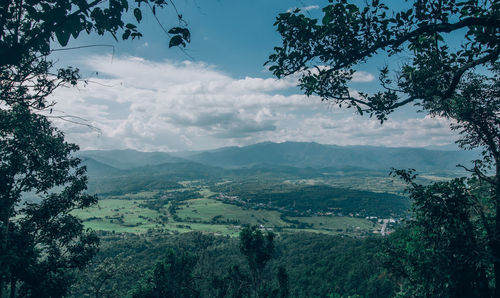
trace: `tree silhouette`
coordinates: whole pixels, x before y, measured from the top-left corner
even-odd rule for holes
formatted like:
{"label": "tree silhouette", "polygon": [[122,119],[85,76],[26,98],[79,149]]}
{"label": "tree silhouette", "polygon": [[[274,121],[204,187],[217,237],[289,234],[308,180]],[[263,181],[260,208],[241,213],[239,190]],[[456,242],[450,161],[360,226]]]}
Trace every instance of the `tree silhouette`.
{"label": "tree silhouette", "polygon": [[[80,164],[80,160],[71,155],[79,147],[65,142],[63,133],[56,129],[45,117],[32,113],[26,106],[14,105],[8,110],[0,110],[0,245],[0,290],[4,291],[4,282],[9,281],[11,296],[15,296],[17,284],[23,293],[33,296],[63,296],[70,281],[66,269],[80,268],[86,264],[96,251],[98,240],[95,234],[84,229],[81,221],[69,213],[73,210],[87,207],[97,202],[97,197],[85,194],[87,179],[84,168]],[[22,200],[28,192],[36,194],[37,200]]]}
{"label": "tree silhouette", "polygon": [[274,233],[268,232],[264,235],[257,226],[252,226],[243,228],[240,233],[240,250],[247,260],[250,269],[252,280],[252,289],[254,293],[254,296],[258,297],[264,289],[262,288],[263,282],[263,278],[262,274],[265,267],[269,260],[273,257],[274,251]]}
{"label": "tree silhouette", "polygon": [[[302,15],[299,10],[279,15],[275,24],[283,39],[283,44],[275,48],[275,53],[269,57],[270,70],[278,77],[300,74],[300,86],[308,95],[317,94],[325,100],[332,100],[341,106],[356,107],[359,112],[375,115],[382,121],[396,108],[412,103],[417,104],[427,111],[438,113],[448,110],[448,104],[464,74],[478,66],[490,66],[497,60],[500,53],[498,38],[500,23],[498,16],[500,5],[497,1],[465,1],[429,0],[412,2],[411,8],[400,11],[391,11],[386,4],[378,0],[370,1],[365,7],[359,7],[344,0],[338,0],[323,8],[324,17],[319,20]],[[392,72],[387,66],[381,68],[379,79],[383,91],[372,94],[361,92],[355,96],[348,86],[354,75],[356,66],[361,65],[376,54],[385,53],[390,56],[403,52],[410,55],[409,62],[400,61],[402,66]],[[448,33],[458,34],[465,41],[457,47],[448,45]]]}
{"label": "tree silhouette", "polygon": [[[270,69],[278,78],[294,74],[299,76],[299,85],[307,95],[318,95],[324,100],[330,100],[342,107],[355,107],[360,114],[367,113],[378,118],[382,123],[395,109],[411,103],[430,115],[446,117],[453,120],[452,129],[458,130],[462,136],[457,143],[464,149],[482,148],[482,159],[475,161],[473,167],[462,166],[489,188],[480,201],[468,195],[474,211],[468,215],[472,218],[480,218],[479,223],[487,234],[485,245],[481,247],[481,252],[489,256],[484,259],[493,267],[495,298],[500,295],[500,141],[499,67],[498,62],[500,52],[500,2],[487,0],[475,1],[433,0],[413,1],[409,8],[398,11],[390,10],[383,1],[373,0],[360,7],[345,0],[332,1],[324,8],[321,21],[304,15],[299,10],[279,15],[275,24],[283,39],[282,43],[269,58]],[[393,70],[388,66],[382,66],[379,75],[380,91],[371,94],[362,91],[354,94],[349,85],[358,67],[381,52],[398,61],[399,66]],[[444,213],[433,216],[455,217],[461,214]],[[425,192],[425,198],[432,202],[431,192]],[[438,191],[439,184],[428,190]],[[400,53],[404,53],[405,59],[396,57]],[[449,200],[458,200],[460,196],[452,196]],[[462,40],[459,45],[453,40]]]}
{"label": "tree silhouette", "polygon": [[[54,50],[55,44],[66,47],[71,37],[75,39],[82,33],[111,34],[117,41],[119,32],[122,40],[139,38],[143,35],[138,28],[144,9],[150,10],[156,19],[157,9],[170,5],[174,5],[172,1],[156,0],[127,1],[123,0],[71,0],[67,1],[51,0],[9,0],[0,2],[0,235],[0,298],[8,288],[10,296],[59,297],[64,295],[72,281],[71,269],[84,267],[96,252],[98,240],[94,233],[85,229],[80,220],[70,214],[72,210],[87,207],[98,202],[96,197],[85,194],[87,180],[85,167],[80,165],[80,160],[72,155],[79,147],[64,141],[64,134],[53,126],[48,117],[41,114],[44,109],[50,114],[53,103],[46,98],[61,86],[74,86],[81,78],[78,69],[71,67],[56,69],[49,56]],[[190,40],[190,33],[179,14],[177,20],[180,24],[166,32],[170,37],[169,46],[185,46]],[[135,22],[124,22],[129,12],[133,15]]]}

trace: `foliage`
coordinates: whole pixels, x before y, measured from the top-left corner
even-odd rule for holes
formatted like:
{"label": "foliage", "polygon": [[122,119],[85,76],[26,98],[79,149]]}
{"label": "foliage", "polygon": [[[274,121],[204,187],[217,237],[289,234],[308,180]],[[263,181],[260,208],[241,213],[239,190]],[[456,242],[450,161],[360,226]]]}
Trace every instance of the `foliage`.
{"label": "foliage", "polygon": [[258,205],[266,205],[266,208],[285,208],[293,213],[305,214],[308,212],[331,212],[347,214],[352,213],[358,213],[364,216],[378,216],[383,217],[398,216],[403,216],[409,207],[409,201],[404,197],[392,194],[343,188],[332,187],[327,185],[295,185],[279,183],[241,182],[239,183],[231,183],[227,185],[220,185],[212,187],[213,190],[223,192],[233,196],[237,196],[249,204]]}
{"label": "foliage", "polygon": [[[111,0],[107,1],[99,0],[84,1],[76,0],[67,1],[51,0],[32,0],[18,1],[10,0],[0,2],[0,101],[10,105],[16,103],[24,104],[36,109],[43,109],[54,104],[46,101],[48,96],[61,85],[76,85],[81,78],[78,69],[71,67],[54,70],[54,62],[47,58],[53,51],[65,49],[71,37],[75,39],[83,32],[101,35],[109,33],[118,41],[117,34],[123,30],[122,40],[139,38],[143,35],[138,29],[137,25],[141,22],[144,9],[151,10],[156,19],[156,8],[165,7],[168,2],[163,0],[142,0],[134,1],[136,8],[129,7],[129,0]],[[188,28],[176,27],[170,30],[172,35],[170,46],[184,45],[191,40]],[[124,22],[130,8],[137,24]],[[52,49],[55,42],[62,46],[62,49]],[[181,17],[179,15],[179,23],[184,24]]]}
{"label": "foliage", "polygon": [[[270,69],[278,77],[300,74],[300,86],[308,95],[317,94],[325,100],[332,100],[340,106],[355,107],[361,115],[366,112],[384,121],[394,109],[410,103],[417,104],[430,113],[440,113],[449,109],[449,102],[464,74],[478,66],[488,66],[498,60],[500,49],[498,35],[500,28],[499,16],[500,2],[487,0],[476,1],[430,0],[412,2],[409,8],[391,12],[383,1],[373,0],[359,7],[345,0],[331,1],[329,5],[323,8],[323,18],[319,20],[303,15],[300,10],[279,14],[275,24],[283,42],[269,58]],[[383,90],[372,94],[361,92],[355,96],[348,86],[355,73],[355,68],[377,54],[384,53],[392,57],[401,52],[411,54],[410,58],[400,64],[400,68],[391,73],[388,66],[381,68],[379,79]],[[457,35],[465,42],[457,45],[450,46],[450,33]]]}
{"label": "foliage", "polygon": [[[462,137],[457,143],[464,149],[482,148],[482,160],[476,160],[472,168],[463,167],[482,183],[488,184],[489,192],[480,200],[469,194],[471,190],[456,180],[446,184],[434,184],[426,188],[413,184],[411,174],[400,172],[411,186],[411,194],[416,201],[417,216],[414,225],[409,225],[410,236],[402,239],[404,246],[431,249],[432,254],[407,253],[417,261],[405,263],[414,275],[408,275],[416,282],[410,288],[420,288],[417,295],[473,295],[500,296],[500,164],[498,60],[500,53],[500,2],[487,0],[475,1],[436,0],[415,1],[406,9],[391,11],[382,1],[374,0],[359,7],[344,0],[332,1],[323,10],[324,15],[320,22],[296,11],[279,15],[276,22],[278,32],[283,36],[283,43],[269,58],[270,68],[277,77],[299,74],[301,88],[309,95],[317,94],[325,100],[332,100],[340,106],[355,107],[360,114],[367,113],[374,115],[382,122],[397,108],[409,104],[416,105],[429,114],[442,116],[453,119],[452,128],[460,131]],[[356,95],[348,88],[357,67],[375,55],[383,53],[393,57],[402,52],[411,57],[400,60],[400,66],[392,72],[387,65],[381,69],[379,77],[381,91],[371,94],[360,92]],[[442,224],[449,247],[440,246],[434,235],[423,235],[428,221]],[[478,245],[486,256],[480,260],[490,265],[478,264],[476,268],[467,262],[477,259],[476,252],[468,247]],[[484,273],[472,270],[486,270],[493,266],[494,285],[489,290]],[[440,274],[443,278],[429,282],[428,272],[420,268],[428,260],[435,276]],[[462,265],[454,273],[444,264]],[[484,231],[485,237],[481,242],[476,236],[476,231]],[[455,223],[455,217],[461,218],[467,227]],[[440,198],[447,198],[446,203],[435,204]],[[458,44],[453,41],[457,38],[464,41]],[[478,222],[467,219],[476,216]],[[475,210],[474,215],[468,214],[469,210]],[[439,230],[431,230],[441,235]],[[479,274],[474,276],[470,272]]]}
{"label": "foliage", "polygon": [[483,74],[468,74],[465,81],[459,85],[459,89],[460,93],[455,96],[447,115],[456,120],[456,123],[452,125],[452,129],[457,130],[461,136],[457,143],[464,149],[469,149],[482,148],[483,161],[476,161],[475,166],[472,172],[490,184],[495,184],[493,180],[486,179],[487,171],[491,169],[491,165],[497,164],[500,159],[500,141],[498,137],[500,133],[500,64],[496,63],[492,69],[491,77]]}
{"label": "foliage", "polygon": [[[66,269],[83,267],[96,252],[98,240],[94,233],[85,230],[80,220],[69,214],[74,209],[88,207],[97,201],[96,197],[85,194],[86,184],[85,168],[79,165],[81,160],[72,156],[73,152],[78,149],[77,145],[65,143],[63,133],[53,127],[45,117],[32,113],[26,106],[14,105],[10,110],[0,110],[0,243],[0,291],[3,291],[3,282],[9,281],[11,291],[14,296],[18,285],[22,295],[47,296],[63,296],[71,280]],[[40,202],[23,202],[23,194],[27,192],[33,192],[40,196]]]}
{"label": "foliage", "polygon": [[153,270],[149,272],[143,280],[136,285],[136,287],[132,292],[132,297],[136,298],[155,297],[177,297],[181,298],[188,297],[199,297],[199,293],[193,286],[193,277],[192,273],[197,260],[196,256],[186,253],[179,253],[172,250],[168,250],[163,261],[156,264]]}
{"label": "foliage", "polygon": [[475,184],[471,180],[467,185],[465,179],[455,179],[449,182],[438,182],[425,187],[415,183],[411,183],[410,196],[414,201],[412,218],[405,227],[401,229],[387,241],[387,257],[388,265],[403,278],[404,285],[402,295],[409,297],[491,297],[489,285],[492,281],[490,273],[492,269],[491,254],[487,236],[488,226],[484,226],[482,220],[489,215],[478,213],[475,203],[478,199],[471,186]]}
{"label": "foliage", "polygon": [[[325,297],[336,292],[341,298],[357,294],[363,297],[394,297],[397,284],[381,265],[382,238],[356,238],[307,233],[298,234],[282,234],[274,239],[275,253],[266,265],[263,274],[265,293],[272,293],[271,297],[278,297],[286,290],[280,286],[280,267],[286,268],[288,279],[289,297]],[[195,285],[203,297],[248,297],[251,293],[251,277],[246,258],[239,250],[239,239],[192,232],[178,235],[167,235],[163,233],[138,235],[130,234],[113,234],[109,233],[101,235],[101,249],[91,267],[84,271],[89,273],[79,277],[84,281],[90,278],[98,265],[106,259],[111,260],[115,266],[122,266],[127,269],[118,271],[103,285],[102,293],[109,293],[109,297],[124,297],[146,273],[158,262],[163,262],[162,258],[167,250],[172,249],[177,252],[177,256],[184,252],[196,255],[198,260],[193,271],[193,276],[197,277]],[[80,297],[93,294],[92,290],[84,282],[79,282],[72,292],[70,297]],[[287,284],[281,274],[282,285]],[[97,271],[96,282],[101,275]]]}
{"label": "foliage", "polygon": [[[115,284],[111,281],[116,277],[114,276],[129,274],[130,272],[128,265],[127,259],[123,260],[116,258],[109,258],[105,257],[105,258],[98,260],[94,258],[87,270],[81,270],[77,282],[72,288],[85,287],[90,294],[91,292],[94,297],[108,297],[119,291]],[[123,262],[116,262],[119,260]]]}
{"label": "foliage", "polygon": [[240,233],[240,249],[242,253],[247,259],[249,266],[251,270],[257,272],[262,271],[267,262],[270,260],[274,251],[274,245],[273,241],[275,236],[272,232],[267,232],[265,236],[258,228],[257,226],[252,226],[250,227],[245,227]]}
{"label": "foliage", "polygon": [[352,296],[357,294],[363,297],[390,297],[394,296],[396,285],[387,271],[382,266],[379,255],[382,251],[381,247],[382,239],[373,237],[361,238],[363,239],[338,236],[328,236],[310,233],[299,233],[297,234],[284,236],[276,248],[280,251],[279,262],[287,268],[290,284],[290,292],[292,297],[324,297],[330,294],[335,293],[342,297]]}
{"label": "foliage", "polygon": [[277,295],[273,295],[276,297],[284,298],[289,297],[290,293],[289,277],[286,271],[286,270],[283,266],[279,266],[277,275],[278,285]]}
{"label": "foliage", "polygon": [[[55,41],[65,48],[72,36],[75,40],[83,32],[88,34],[92,32],[102,35],[109,33],[117,40],[117,35],[122,31],[122,40],[139,38],[143,35],[136,26],[142,21],[144,11],[149,10],[155,18],[157,9],[166,7],[170,1],[160,0],[137,0],[132,2],[125,0],[111,0],[107,1],[99,0],[84,1],[76,0],[65,1],[51,0],[33,0],[17,1],[10,0],[1,2],[0,7],[1,32],[0,45],[0,68],[22,65],[23,60],[32,54],[36,56],[47,56],[51,51],[51,43]],[[170,42],[171,46],[184,45],[191,40],[189,30],[184,27],[174,27],[168,32],[173,35]],[[125,23],[128,16],[129,11],[133,12],[134,22]],[[180,23],[185,24],[180,14],[178,16]],[[130,3],[134,3],[134,7],[130,7]]]}
{"label": "foliage", "polygon": [[[118,31],[123,30],[122,39],[138,38],[142,35],[135,24],[123,22],[129,9],[129,0],[90,1],[28,0],[19,1],[9,0],[0,2],[0,229],[0,297],[4,292],[8,280],[11,297],[15,297],[18,289],[21,296],[49,297],[59,297],[64,295],[72,281],[71,269],[83,267],[96,252],[98,239],[92,232],[85,230],[80,220],[70,214],[73,209],[85,208],[97,202],[96,197],[85,194],[87,180],[84,167],[80,165],[80,159],[74,157],[77,145],[65,143],[63,133],[53,127],[48,117],[39,112],[45,109],[48,115],[52,110],[48,110],[54,103],[48,102],[48,98],[59,86],[75,86],[80,78],[79,70],[71,67],[55,69],[54,64],[48,57],[54,51],[53,46],[57,42],[64,50],[72,36],[75,40],[81,32],[102,34],[109,33],[116,38]],[[162,0],[137,0],[132,11],[138,25],[142,19],[142,9],[150,9],[156,19],[156,9],[168,4]],[[171,46],[184,45],[191,38],[180,17],[181,27],[173,28]],[[23,194],[30,192],[38,197],[37,201],[23,201]]]}

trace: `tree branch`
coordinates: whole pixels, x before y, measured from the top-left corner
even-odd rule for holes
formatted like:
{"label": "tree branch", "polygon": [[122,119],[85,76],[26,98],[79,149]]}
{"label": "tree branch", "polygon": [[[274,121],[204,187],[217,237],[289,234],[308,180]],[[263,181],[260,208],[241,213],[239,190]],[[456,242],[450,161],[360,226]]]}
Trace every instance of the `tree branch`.
{"label": "tree branch", "polygon": [[456,166],[462,168],[468,172],[472,173],[477,175],[479,179],[480,179],[487,182],[488,183],[494,185],[495,183],[495,181],[489,177],[488,177],[481,172],[475,162],[474,168],[471,169],[464,166],[464,165],[459,164]]}
{"label": "tree branch", "polygon": [[401,35],[395,39],[379,42],[353,56],[338,64],[335,68],[336,70],[344,68],[361,59],[375,53],[377,50],[385,48],[389,46],[396,48],[400,46],[404,43],[412,39],[424,34],[436,32],[445,33],[449,33],[453,31],[467,27],[476,26],[480,26],[500,28],[500,20],[495,18],[473,17],[469,17],[464,19],[463,19],[456,23],[447,23],[423,25],[414,30]]}
{"label": "tree branch", "polygon": [[450,85],[442,97],[442,99],[446,99],[450,98],[455,90],[459,83],[461,78],[466,71],[472,68],[485,63],[489,61],[495,61],[499,56],[500,52],[500,48],[498,48],[494,50],[494,51],[487,55],[481,58],[466,64],[455,72]]}

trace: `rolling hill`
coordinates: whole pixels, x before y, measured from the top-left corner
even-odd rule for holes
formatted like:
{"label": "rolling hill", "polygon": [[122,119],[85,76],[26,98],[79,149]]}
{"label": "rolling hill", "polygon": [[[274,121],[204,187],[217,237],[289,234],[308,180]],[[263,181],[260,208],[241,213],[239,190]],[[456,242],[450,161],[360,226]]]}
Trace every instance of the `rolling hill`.
{"label": "rolling hill", "polygon": [[183,162],[187,161],[179,157],[175,157],[165,152],[141,152],[128,149],[126,150],[101,150],[79,151],[78,156],[84,160],[87,159],[91,159],[102,164],[105,164],[117,169],[131,169],[139,167],[158,165],[166,163],[174,163]]}

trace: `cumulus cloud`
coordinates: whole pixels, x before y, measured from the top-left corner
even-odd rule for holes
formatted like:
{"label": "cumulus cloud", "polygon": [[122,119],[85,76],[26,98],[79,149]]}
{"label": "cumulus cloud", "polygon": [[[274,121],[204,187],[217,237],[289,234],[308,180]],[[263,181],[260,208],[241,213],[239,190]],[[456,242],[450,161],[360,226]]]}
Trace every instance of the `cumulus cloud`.
{"label": "cumulus cloud", "polygon": [[[78,116],[70,119],[88,124],[96,129],[56,119],[55,123],[65,131],[69,140],[77,143],[84,149],[130,148],[149,151],[194,150],[236,145],[245,145],[263,141],[313,141],[330,144],[349,145],[422,146],[447,144],[453,141],[446,119],[428,118],[418,118],[401,121],[388,121],[381,126],[377,121],[354,115],[352,111],[339,109],[326,104],[316,97],[306,97],[294,88],[296,81],[292,78],[282,79],[249,77],[234,78],[218,70],[213,66],[198,62],[155,62],[135,57],[120,57],[96,56],[85,61],[91,69],[95,69],[99,76],[90,78],[87,86],[59,89],[53,98],[58,102],[53,115]],[[371,74],[359,71],[356,78],[359,82],[368,82],[374,79]]]}
{"label": "cumulus cloud", "polygon": [[[334,119],[320,115],[305,120],[304,129],[311,129],[316,128],[316,137],[321,138],[324,142],[328,142],[329,137],[333,137],[338,145],[367,145],[397,147],[414,147],[437,146],[446,145],[452,143],[456,137],[449,129],[450,121],[444,118],[426,116],[423,118],[412,118],[398,121],[389,119],[382,124],[377,120],[364,118],[362,119],[358,116],[351,116],[340,119]],[[302,132],[298,131],[296,133],[300,134]]]}

